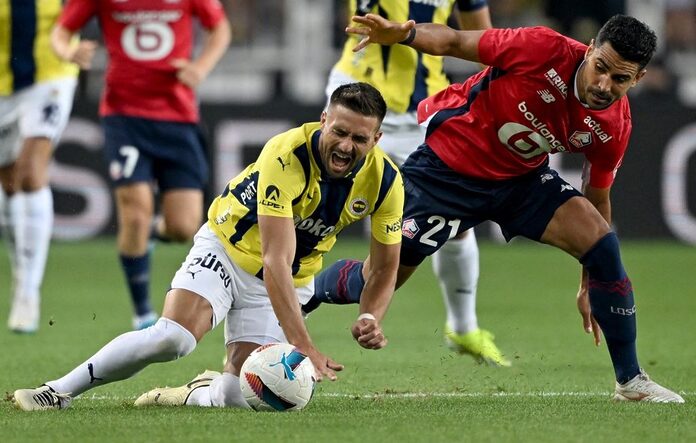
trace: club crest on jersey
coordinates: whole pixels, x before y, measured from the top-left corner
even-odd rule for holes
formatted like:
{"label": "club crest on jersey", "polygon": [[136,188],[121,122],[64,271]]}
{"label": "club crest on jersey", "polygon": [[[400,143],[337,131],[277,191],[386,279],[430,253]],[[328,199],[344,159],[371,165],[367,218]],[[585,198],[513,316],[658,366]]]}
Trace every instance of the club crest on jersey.
{"label": "club crest on jersey", "polygon": [[278,209],[283,209],[284,206],[278,203],[280,196],[280,191],[277,187],[273,185],[269,185],[266,189],[265,193],[265,197],[260,203],[261,205]]}
{"label": "club crest on jersey", "polygon": [[569,138],[570,143],[577,148],[582,148],[592,143],[592,133],[584,131],[579,131],[575,130]]}
{"label": "club crest on jersey", "polygon": [[563,80],[554,68],[550,68],[544,75],[551,84],[561,93],[564,98],[568,98],[567,97],[568,86]]}
{"label": "club crest on jersey", "polygon": [[413,239],[419,231],[419,228],[415,220],[411,218],[403,221],[402,228],[402,235],[410,239]]}
{"label": "club crest on jersey", "polygon": [[365,214],[369,208],[368,204],[366,199],[362,197],[357,198],[352,200],[348,207],[350,213],[356,216],[361,216]]}

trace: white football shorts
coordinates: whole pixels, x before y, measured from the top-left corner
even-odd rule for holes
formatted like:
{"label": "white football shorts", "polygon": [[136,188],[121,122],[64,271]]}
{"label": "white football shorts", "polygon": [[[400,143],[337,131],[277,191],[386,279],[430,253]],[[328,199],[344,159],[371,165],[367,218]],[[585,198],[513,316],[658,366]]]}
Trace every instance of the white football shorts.
{"label": "white football shorts", "polygon": [[0,96],[0,166],[10,164],[16,160],[22,147],[23,139],[34,137],[45,137],[51,139],[54,145],[57,143],[68,121],[71,112],[74,94],[77,82],[75,78],[67,77],[34,84],[9,96]]}
{"label": "white football shorts", "polygon": [[[186,258],[172,280],[171,287],[189,290],[206,299],[213,308],[213,329],[225,318],[225,344],[242,341],[264,344],[274,342],[288,342],[274,312],[263,281],[239,267],[227,254],[224,247],[217,236],[205,223],[194,236],[194,243]],[[314,280],[310,284],[296,289],[299,304],[305,304],[314,293]]]}
{"label": "white football shorts", "polygon": [[[425,138],[426,127],[418,125],[417,112],[396,113],[388,110],[382,124],[383,134],[377,145],[389,155],[392,160],[399,166],[403,164],[408,156],[419,146],[422,144]],[[344,84],[356,82],[357,80],[339,71],[334,68],[330,73],[326,88],[327,106],[331,95],[336,88]]]}

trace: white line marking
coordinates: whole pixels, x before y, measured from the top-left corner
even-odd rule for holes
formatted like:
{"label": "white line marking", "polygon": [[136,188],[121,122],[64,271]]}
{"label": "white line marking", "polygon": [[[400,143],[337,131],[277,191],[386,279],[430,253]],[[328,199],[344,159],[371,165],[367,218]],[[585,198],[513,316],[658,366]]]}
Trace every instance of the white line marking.
{"label": "white line marking", "polygon": [[[488,398],[486,397],[499,398],[515,397],[524,398],[542,398],[549,397],[553,398],[564,397],[609,397],[613,395],[613,392],[550,392],[538,391],[536,392],[493,392],[489,393],[481,392],[395,392],[363,394],[337,393],[317,393],[314,395],[318,397],[337,398],[356,398],[365,399],[388,398],[400,399],[419,398]],[[78,399],[97,400],[126,401],[136,400],[137,396],[117,396],[92,394],[90,395],[83,395]],[[688,392],[680,391],[679,394],[683,396],[691,396],[696,395],[696,392]]]}

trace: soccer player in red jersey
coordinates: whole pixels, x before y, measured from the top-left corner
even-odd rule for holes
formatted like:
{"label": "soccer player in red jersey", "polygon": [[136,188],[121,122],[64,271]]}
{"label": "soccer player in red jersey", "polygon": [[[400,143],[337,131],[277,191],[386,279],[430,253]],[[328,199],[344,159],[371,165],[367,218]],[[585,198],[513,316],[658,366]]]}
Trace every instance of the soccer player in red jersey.
{"label": "soccer player in red jersey", "polygon": [[[657,45],[655,33],[633,17],[618,15],[610,19],[587,46],[543,27],[459,32],[444,25],[391,22],[375,14],[352,17],[360,26],[346,28],[348,33],[364,36],[354,51],[373,43],[384,45],[404,44],[427,54],[452,56],[489,65],[484,71],[419,103],[418,120],[427,127],[425,142],[402,165],[406,195],[398,288],[427,256],[433,254],[451,237],[488,219],[499,223],[507,239],[519,235],[560,248],[579,260],[583,268],[577,302],[586,332],[593,332],[598,345],[602,329],[616,374],[615,400],[625,400],[682,403],[684,398],[650,380],[639,366],[636,351],[636,311],[631,283],[621,261],[617,236],[611,229],[610,190],[628,143],[632,123],[626,93],[641,79]],[[575,189],[548,166],[548,154],[573,151],[585,155],[583,194]],[[330,293],[338,288],[322,288]]]}
{"label": "soccer player in red jersey", "polygon": [[[109,57],[100,109],[105,137],[105,155],[114,186],[118,219],[118,251],[135,310],[133,328],[140,329],[152,325],[157,319],[149,298],[150,240],[151,234],[158,238],[182,242],[190,241],[202,221],[203,189],[208,179],[208,168],[201,135],[197,125],[199,118],[194,88],[210,73],[230,43],[230,28],[219,0],[151,0],[127,1],[68,0],[51,37],[52,45],[59,57],[88,67],[92,59],[73,43],[73,36],[94,15],[99,20]],[[194,16],[208,32],[200,54],[192,60],[193,28]],[[163,217],[153,225],[155,203],[153,183],[157,190]]]}

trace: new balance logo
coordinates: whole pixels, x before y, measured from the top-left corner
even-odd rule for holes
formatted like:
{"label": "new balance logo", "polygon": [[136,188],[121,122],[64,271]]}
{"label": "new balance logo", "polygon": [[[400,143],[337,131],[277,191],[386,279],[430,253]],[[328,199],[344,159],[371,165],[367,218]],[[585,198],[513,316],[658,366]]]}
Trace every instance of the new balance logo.
{"label": "new balance logo", "polygon": [[537,90],[537,92],[545,103],[550,103],[555,102],[555,98],[552,93],[549,90],[545,89],[543,90]]}

